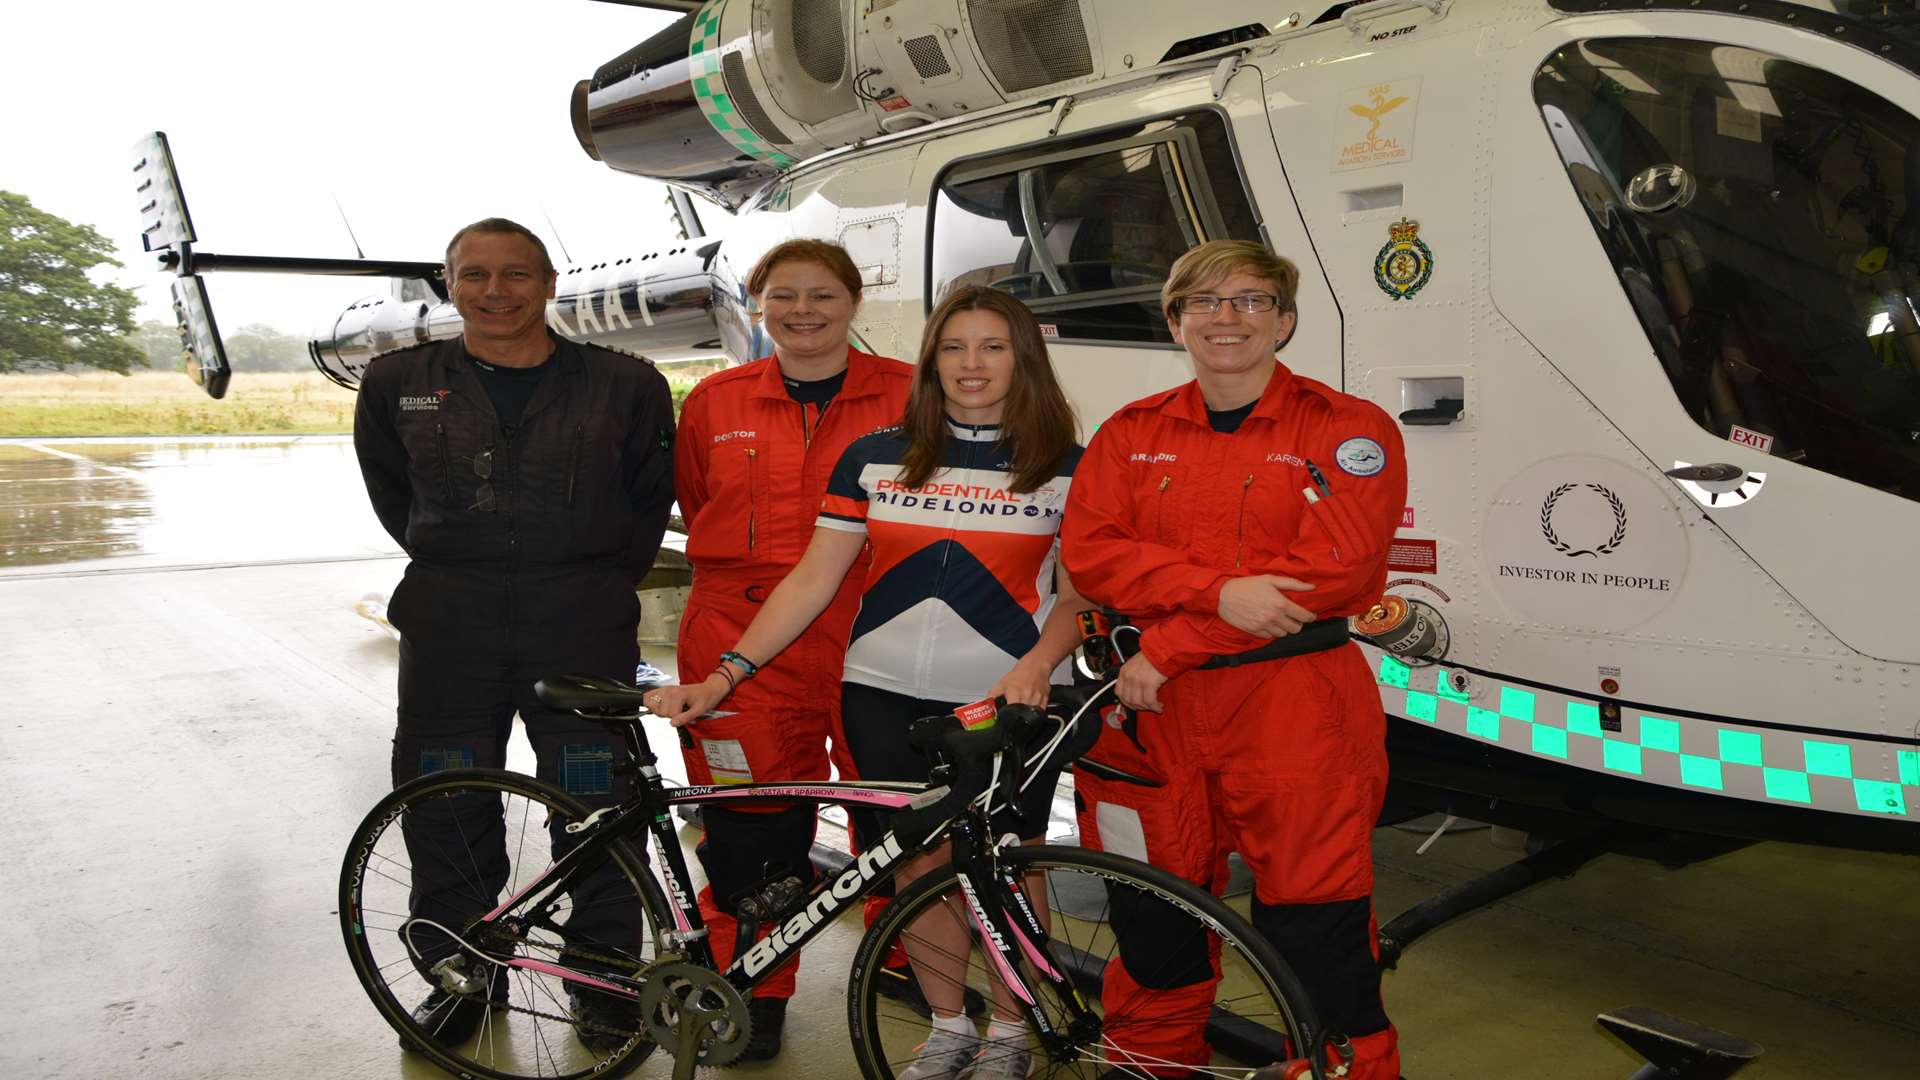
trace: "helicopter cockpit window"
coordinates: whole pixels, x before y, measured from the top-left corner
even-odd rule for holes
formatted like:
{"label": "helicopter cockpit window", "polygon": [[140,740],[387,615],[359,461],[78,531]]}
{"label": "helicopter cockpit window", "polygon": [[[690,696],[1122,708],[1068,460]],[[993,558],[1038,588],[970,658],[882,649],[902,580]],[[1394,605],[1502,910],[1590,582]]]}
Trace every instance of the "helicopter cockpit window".
{"label": "helicopter cockpit window", "polygon": [[1720,437],[1909,498],[1920,499],[1920,317],[1920,121],[1883,99],[1831,73],[1760,51],[1701,42],[1651,39],[1601,39],[1563,49],[1539,69],[1534,90],[1554,142],[1670,382],[1693,421]]}
{"label": "helicopter cockpit window", "polygon": [[1170,343],[1171,339],[1159,310],[1159,292],[1172,261],[1198,242],[1223,237],[1258,239],[1258,228],[1240,182],[1225,127],[1217,114],[1203,114],[1149,123],[1131,131],[1104,134],[1077,146],[1057,144],[959,163],[943,176],[936,198],[931,250],[932,300],[963,284],[990,285],[1022,298],[1061,339]]}

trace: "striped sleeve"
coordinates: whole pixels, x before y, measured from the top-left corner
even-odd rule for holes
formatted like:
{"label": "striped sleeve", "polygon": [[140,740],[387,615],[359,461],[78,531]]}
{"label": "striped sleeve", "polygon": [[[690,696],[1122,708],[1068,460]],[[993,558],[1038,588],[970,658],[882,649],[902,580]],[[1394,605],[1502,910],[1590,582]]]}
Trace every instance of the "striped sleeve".
{"label": "striped sleeve", "polygon": [[871,436],[854,440],[843,453],[829,478],[816,526],[863,534],[867,531],[869,496],[863,482],[863,474],[872,455],[871,448],[877,443]]}

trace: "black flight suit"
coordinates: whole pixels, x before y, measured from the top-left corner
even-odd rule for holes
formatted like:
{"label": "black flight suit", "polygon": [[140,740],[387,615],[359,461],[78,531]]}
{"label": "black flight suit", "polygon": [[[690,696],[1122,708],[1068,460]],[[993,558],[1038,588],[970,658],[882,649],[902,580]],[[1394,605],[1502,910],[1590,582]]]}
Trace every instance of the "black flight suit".
{"label": "black flight suit", "polygon": [[[394,784],[449,767],[504,767],[512,716],[520,713],[537,756],[537,773],[595,809],[616,802],[630,782],[610,772],[618,748],[606,727],[543,707],[531,693],[536,679],[560,672],[586,672],[632,681],[638,656],[636,586],[653,564],[672,504],[673,408],[667,383],[649,361],[560,339],[517,425],[504,427],[458,337],[385,355],[371,364],[359,393],[354,443],[374,511],[412,559],[389,604],[389,620],[401,632],[397,723],[391,769]],[[402,823],[414,866],[412,913],[452,928],[491,907],[508,874],[498,800],[440,800]],[[608,943],[638,934],[643,921],[636,902],[592,899],[587,893],[619,889],[613,874],[574,890],[568,941]],[[447,946],[415,935],[424,971]]]}

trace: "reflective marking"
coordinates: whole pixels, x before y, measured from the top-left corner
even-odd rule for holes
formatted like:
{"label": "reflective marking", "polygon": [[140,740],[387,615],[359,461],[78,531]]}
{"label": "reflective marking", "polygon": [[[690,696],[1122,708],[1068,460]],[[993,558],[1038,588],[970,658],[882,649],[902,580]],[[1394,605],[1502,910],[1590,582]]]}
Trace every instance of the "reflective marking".
{"label": "reflective marking", "polygon": [[1903,792],[1898,784],[1884,781],[1864,780],[1854,780],[1854,785],[1857,805],[1864,811],[1905,816],[1907,811]]}
{"label": "reflective marking", "polygon": [[1570,701],[1567,706],[1567,728],[1570,733],[1588,736],[1595,738],[1604,738],[1604,732],[1600,725],[1598,705],[1590,702]]}
{"label": "reflective marking", "polygon": [[1810,774],[1849,779],[1853,777],[1850,746],[1808,739],[1804,741],[1806,772]]}
{"label": "reflective marking", "polygon": [[1759,767],[1763,766],[1762,739],[1758,734],[1727,730],[1719,732],[1719,756],[1723,762]]}
{"label": "reflective marking", "polygon": [[1531,692],[1508,686],[1502,686],[1500,697],[1500,714],[1530,723],[1534,721],[1536,696]]}
{"label": "reflective marking", "polygon": [[1681,780],[1684,784],[1724,792],[1723,768],[1719,760],[1687,754],[1679,755]]}
{"label": "reflective marking", "polygon": [[1765,791],[1770,798],[1810,804],[1812,799],[1808,774],[1799,771],[1773,768],[1762,768]]}
{"label": "reflective marking", "polygon": [[1419,692],[1409,691],[1407,695],[1406,710],[1409,717],[1429,723],[1435,723],[1437,718],[1437,701],[1434,696]]}
{"label": "reflective marking", "polygon": [[1680,752],[1680,727],[1677,722],[1659,717],[1642,715],[1640,722],[1640,745],[1647,749],[1676,753]]}
{"label": "reflective marking", "polygon": [[1606,740],[1603,744],[1603,763],[1607,769],[1641,776],[1644,770],[1641,746],[1614,740]]}
{"label": "reflective marking", "polygon": [[[1911,820],[1920,804],[1920,751],[1908,740],[1877,740],[1836,734],[1821,738],[1748,730],[1706,718],[1686,720],[1623,709],[1619,732],[1602,727],[1599,702],[1551,690],[1517,686],[1490,675],[1476,676],[1476,698],[1491,701],[1491,687],[1500,687],[1500,712],[1476,706],[1451,689],[1449,668],[1412,668],[1382,652],[1378,677],[1383,705],[1391,714],[1504,746],[1510,750],[1587,769],[1630,775],[1645,782],[1738,798]],[[1648,755],[1672,755],[1673,766],[1649,760]],[[1681,752],[1687,746],[1713,749],[1706,754]],[[1878,772],[1882,775],[1855,776],[1855,768]],[[1519,721],[1507,728],[1504,717]]]}
{"label": "reflective marking", "polygon": [[1568,758],[1568,733],[1561,729],[1542,724],[1537,724],[1530,727],[1532,735],[1532,747],[1535,752],[1562,759]]}

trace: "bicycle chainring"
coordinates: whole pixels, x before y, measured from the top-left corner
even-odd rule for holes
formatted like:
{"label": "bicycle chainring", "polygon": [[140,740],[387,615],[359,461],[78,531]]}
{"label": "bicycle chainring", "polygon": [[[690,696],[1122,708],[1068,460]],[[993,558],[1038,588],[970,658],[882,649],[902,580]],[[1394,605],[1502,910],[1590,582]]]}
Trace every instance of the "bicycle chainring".
{"label": "bicycle chainring", "polygon": [[645,982],[640,995],[641,1017],[656,1044],[673,1052],[683,1062],[689,1054],[699,1066],[722,1066],[734,1062],[745,1050],[751,1036],[751,1019],[744,996],[718,972],[691,963],[671,962],[649,965],[642,974]]}

